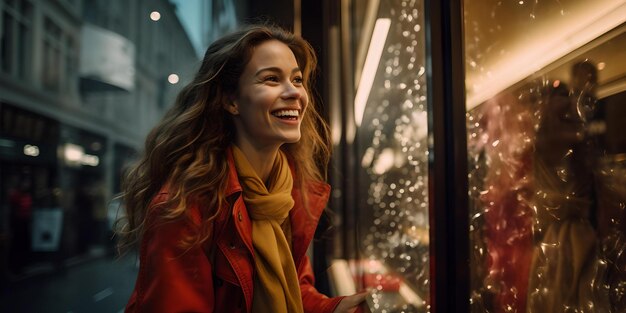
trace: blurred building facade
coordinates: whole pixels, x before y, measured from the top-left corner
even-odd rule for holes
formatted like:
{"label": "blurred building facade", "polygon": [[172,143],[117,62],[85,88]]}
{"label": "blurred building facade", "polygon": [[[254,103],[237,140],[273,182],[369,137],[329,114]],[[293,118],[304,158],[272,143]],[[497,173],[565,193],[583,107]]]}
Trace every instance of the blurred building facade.
{"label": "blurred building facade", "polygon": [[180,88],[191,79],[199,60],[188,37],[176,15],[175,8],[168,0],[114,1],[94,0],[2,0],[0,5],[0,271],[7,277],[17,279],[47,268],[56,269],[80,257],[102,254],[110,243],[110,225],[118,208],[109,202],[120,189],[120,179],[124,169],[140,149],[147,133],[172,103]]}

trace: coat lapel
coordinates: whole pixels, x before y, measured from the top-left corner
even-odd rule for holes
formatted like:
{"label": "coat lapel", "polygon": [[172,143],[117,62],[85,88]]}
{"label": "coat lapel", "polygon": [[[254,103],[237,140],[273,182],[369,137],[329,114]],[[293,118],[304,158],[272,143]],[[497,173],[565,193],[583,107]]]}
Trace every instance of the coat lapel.
{"label": "coat lapel", "polygon": [[291,222],[293,249],[292,254],[297,268],[300,264],[306,252],[315,232],[319,219],[326,206],[330,189],[330,185],[323,183],[312,183],[308,185],[308,210],[304,207],[301,195],[301,189],[293,188],[292,195],[295,201],[294,207],[290,213],[290,218]]}

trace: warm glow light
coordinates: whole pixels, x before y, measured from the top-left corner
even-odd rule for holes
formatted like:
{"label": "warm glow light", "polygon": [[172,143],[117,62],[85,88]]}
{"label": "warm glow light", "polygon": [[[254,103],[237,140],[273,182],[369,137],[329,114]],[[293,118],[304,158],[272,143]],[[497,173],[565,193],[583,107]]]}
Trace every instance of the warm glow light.
{"label": "warm glow light", "polygon": [[73,144],[69,143],[65,143],[63,154],[65,159],[68,163],[75,163],[80,162],[84,154],[84,151],[83,147]]}
{"label": "warm glow light", "polygon": [[99,165],[99,157],[94,155],[84,154],[81,158],[80,163],[83,165],[94,166],[94,167]]}
{"label": "warm glow light", "polygon": [[418,307],[424,306],[424,302],[414,290],[404,282],[401,282],[400,285],[398,292],[404,299],[406,302],[414,305]]}
{"label": "warm glow light", "polygon": [[342,296],[346,296],[354,294],[357,291],[350,267],[347,261],[343,259],[336,259],[331,262],[331,265],[328,271],[333,279],[335,290],[337,295]]}
{"label": "warm glow light", "polygon": [[375,151],[374,148],[370,147],[368,148],[367,148],[362,158],[361,165],[364,168],[366,168],[370,166],[371,165],[375,155]]}
{"label": "warm glow light", "polygon": [[391,23],[391,20],[387,18],[381,18],[376,21],[362,73],[356,95],[354,105],[355,120],[357,127],[361,125],[366,104],[369,96],[379,63]]}
{"label": "warm glow light", "polygon": [[379,175],[383,174],[392,168],[394,164],[395,154],[393,149],[389,148],[384,148],[374,163],[372,170],[375,174]]}
{"label": "warm glow light", "polygon": [[99,157],[97,156],[84,153],[84,149],[82,146],[70,143],[66,143],[63,147],[63,154],[66,164],[72,166],[79,166],[81,165],[94,166],[94,167],[99,165]]}
{"label": "warm glow light", "polygon": [[[478,83],[470,77],[469,82],[473,89],[468,91],[466,107],[468,111],[500,92],[589,42],[626,21],[626,3],[616,3],[593,9],[572,17],[565,26],[553,27],[542,32],[542,40],[527,42],[520,41],[520,45],[512,48],[506,58],[502,58],[488,67],[492,69],[489,76]],[[590,4],[595,2],[586,2]]]}
{"label": "warm glow light", "polygon": [[154,21],[156,21],[160,20],[161,16],[161,15],[158,11],[154,11],[150,13],[150,19]]}
{"label": "warm glow light", "polygon": [[35,157],[39,155],[40,153],[38,146],[32,145],[26,144],[23,149],[23,153],[28,156],[32,156]]}
{"label": "warm glow light", "polygon": [[604,69],[606,67],[606,63],[604,62],[600,62],[597,64],[597,68],[599,71]]}
{"label": "warm glow light", "polygon": [[168,77],[168,82],[171,84],[177,84],[179,81],[179,76],[176,74],[170,74]]}

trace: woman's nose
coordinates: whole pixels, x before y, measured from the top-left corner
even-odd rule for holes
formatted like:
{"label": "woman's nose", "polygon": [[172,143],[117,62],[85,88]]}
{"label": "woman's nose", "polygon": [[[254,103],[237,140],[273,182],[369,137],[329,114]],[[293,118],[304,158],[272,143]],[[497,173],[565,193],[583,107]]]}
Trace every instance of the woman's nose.
{"label": "woman's nose", "polygon": [[302,96],[303,89],[302,91],[301,88],[296,87],[293,83],[289,82],[285,83],[285,88],[282,94],[282,97],[286,99],[300,99]]}

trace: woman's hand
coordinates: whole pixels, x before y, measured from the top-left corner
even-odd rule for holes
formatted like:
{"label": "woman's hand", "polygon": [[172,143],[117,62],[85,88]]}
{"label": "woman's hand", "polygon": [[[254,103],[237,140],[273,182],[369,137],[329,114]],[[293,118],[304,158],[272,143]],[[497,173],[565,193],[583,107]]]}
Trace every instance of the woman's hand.
{"label": "woman's hand", "polygon": [[351,313],[356,312],[359,305],[364,302],[366,298],[369,293],[367,290],[363,292],[359,293],[343,298],[341,302],[337,306],[334,311],[334,313]]}

